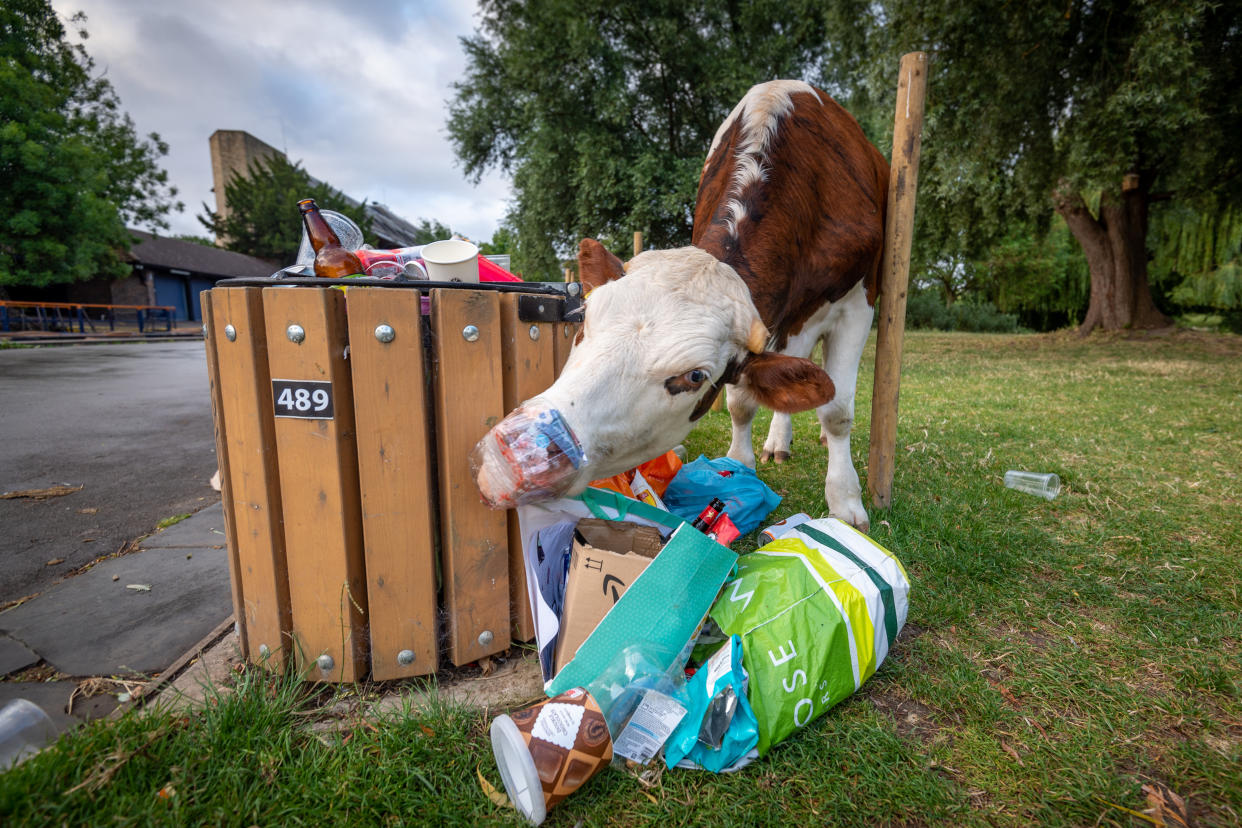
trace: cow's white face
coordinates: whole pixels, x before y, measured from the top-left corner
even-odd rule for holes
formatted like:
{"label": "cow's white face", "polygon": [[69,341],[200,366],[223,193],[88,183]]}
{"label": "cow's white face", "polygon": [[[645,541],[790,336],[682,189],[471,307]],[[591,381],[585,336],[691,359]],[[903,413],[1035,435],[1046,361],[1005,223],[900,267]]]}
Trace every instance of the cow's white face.
{"label": "cow's white face", "polygon": [[626,276],[594,289],[587,300],[583,336],[575,346],[557,382],[540,397],[561,412],[584,446],[587,460],[570,490],[574,494],[593,480],[623,472],[670,449],[688,435],[696,408],[723,378],[729,364],[740,365],[753,330],[759,330],[757,348],[766,336],[745,285],[733,270],[701,250],[692,248],[644,253],[632,260]]}
{"label": "cow's white face", "polygon": [[[604,282],[589,293],[583,331],[556,383],[529,404],[527,410],[558,411],[581,445],[584,458],[576,468],[564,462],[530,485],[539,497],[582,492],[591,481],[621,473],[665,452],[684,439],[724,382],[803,384],[815,400],[798,406],[798,411],[830,400],[833,388],[825,373],[809,362],[771,354],[758,357],[767,335],[745,284],[734,270],[698,248],[645,252],[631,260],[624,277]],[[499,507],[532,500],[521,490],[522,475],[497,466],[506,462],[494,451],[492,465],[481,463],[475,478],[485,499]],[[529,429],[530,417],[515,413],[496,426],[483,441],[513,442],[520,429]],[[765,405],[773,402],[756,388]],[[758,379],[751,368],[762,365]]]}

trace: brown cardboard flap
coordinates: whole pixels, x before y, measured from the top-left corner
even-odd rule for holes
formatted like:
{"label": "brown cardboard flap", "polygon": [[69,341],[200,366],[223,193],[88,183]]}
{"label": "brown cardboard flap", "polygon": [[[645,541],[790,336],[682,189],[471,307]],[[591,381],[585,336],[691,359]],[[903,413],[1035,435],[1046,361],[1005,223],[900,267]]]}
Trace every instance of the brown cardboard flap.
{"label": "brown cardboard flap", "polygon": [[575,530],[590,547],[622,554],[637,554],[649,559],[654,558],[661,548],[663,543],[659,532],[654,527],[619,521],[613,521],[594,518],[587,518],[579,521]]}

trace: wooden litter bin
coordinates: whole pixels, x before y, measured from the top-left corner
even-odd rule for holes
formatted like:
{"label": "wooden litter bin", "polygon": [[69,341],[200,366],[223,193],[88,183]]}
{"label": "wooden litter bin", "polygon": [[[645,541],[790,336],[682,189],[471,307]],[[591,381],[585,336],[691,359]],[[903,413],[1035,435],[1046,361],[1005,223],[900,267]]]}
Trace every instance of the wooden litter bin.
{"label": "wooden litter bin", "polygon": [[481,502],[469,471],[468,451],[507,412],[552,384],[575,338],[579,300],[556,287],[536,285],[459,285],[289,279],[285,280],[227,280],[203,295],[204,325],[234,604],[242,646],[248,660],[279,668],[291,657],[308,679],[322,681],[382,680],[435,673],[442,655],[460,666],[533,637],[515,512],[493,512]]}

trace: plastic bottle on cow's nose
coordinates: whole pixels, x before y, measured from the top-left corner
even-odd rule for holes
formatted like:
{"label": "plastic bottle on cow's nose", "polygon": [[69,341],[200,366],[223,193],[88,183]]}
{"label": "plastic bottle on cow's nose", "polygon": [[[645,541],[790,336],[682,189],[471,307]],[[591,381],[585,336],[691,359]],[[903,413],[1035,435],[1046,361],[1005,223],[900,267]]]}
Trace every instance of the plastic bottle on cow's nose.
{"label": "plastic bottle on cow's nose", "polygon": [[553,498],[563,494],[573,482],[579,469],[586,461],[585,450],[559,410],[536,398],[521,405],[495,426],[477,443],[470,456],[472,474],[482,497],[492,508],[502,509]]}

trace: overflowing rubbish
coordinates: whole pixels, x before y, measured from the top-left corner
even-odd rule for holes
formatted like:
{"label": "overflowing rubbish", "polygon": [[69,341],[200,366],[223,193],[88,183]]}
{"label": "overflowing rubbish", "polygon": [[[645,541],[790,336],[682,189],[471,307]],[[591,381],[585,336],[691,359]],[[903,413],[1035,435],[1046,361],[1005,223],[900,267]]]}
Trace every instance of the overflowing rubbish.
{"label": "overflowing rubbish", "polygon": [[294,264],[284,267],[272,275],[277,278],[292,277],[352,278],[365,277],[394,281],[433,280],[463,282],[521,282],[522,279],[479,254],[478,246],[459,237],[426,244],[378,250],[364,243],[362,231],[354,221],[342,213],[318,207],[313,199],[303,199],[297,203],[303,219],[302,238]]}
{"label": "overflowing rubbish", "polygon": [[[843,522],[796,513],[768,526],[760,535],[760,548],[739,558],[729,547],[742,535],[756,531],[782,500],[751,468],[730,459],[700,457],[688,464],[672,451],[626,472],[593,482],[577,497],[561,496],[579,482],[589,452],[558,411],[538,397],[523,404],[478,442],[470,458],[480,495],[493,508],[516,507],[533,625],[545,692],[552,698],[588,699],[605,724],[613,763],[641,766],[660,758],[670,767],[722,772],[737,771],[856,691],[885,659],[906,619],[910,584],[902,565],[891,553]],[[524,731],[501,716],[493,728],[493,744],[509,796],[536,825],[553,805],[597,771],[603,761],[583,761],[571,785],[555,786],[560,765],[543,774],[532,770],[532,753],[568,751],[569,736],[547,749],[533,726]],[[533,796],[538,777],[543,798]]]}
{"label": "overflowing rubbish", "polygon": [[[741,464],[702,457],[684,467],[672,452],[649,470],[645,467],[596,483],[576,498],[522,499],[518,512],[536,642],[548,701],[495,721],[492,731],[493,748],[510,798],[525,817],[537,825],[552,807],[608,764],[633,766],[662,760],[668,767],[726,773],[742,768],[855,692],[885,659],[906,619],[910,582],[901,563],[890,552],[841,521],[797,513],[763,529],[759,549],[739,557],[727,548],[742,532],[754,531],[780,499]],[[582,722],[598,712],[594,744],[609,746],[587,756],[567,759]],[[546,467],[548,452],[534,455],[529,469],[513,450],[504,465],[532,478],[559,474]],[[555,714],[559,729],[523,724]],[[504,445],[534,443],[523,426],[521,438],[501,437]],[[542,484],[537,481],[518,489],[534,493]]]}
{"label": "overflowing rubbish", "polygon": [[1015,470],[1009,470],[1004,473],[1004,485],[1009,488],[1049,500],[1056,498],[1061,491],[1061,482],[1059,476],[1054,473],[1043,473]]}
{"label": "overflowing rubbish", "polygon": [[733,524],[741,534],[747,534],[761,525],[764,520],[781,502],[781,497],[760,480],[753,469],[728,457],[711,459],[701,455],[697,459],[683,466],[662,496],[669,511],[691,521],[713,497],[722,500]]}

